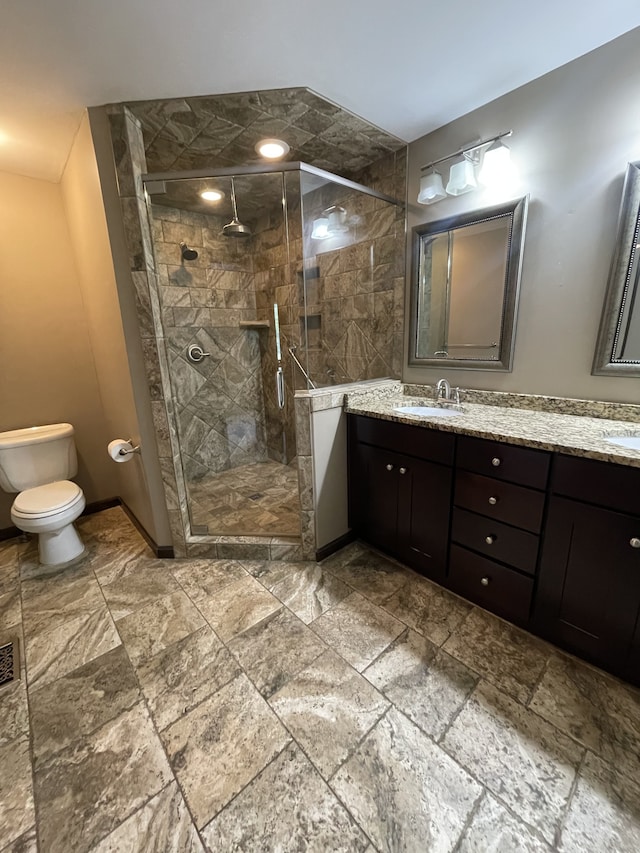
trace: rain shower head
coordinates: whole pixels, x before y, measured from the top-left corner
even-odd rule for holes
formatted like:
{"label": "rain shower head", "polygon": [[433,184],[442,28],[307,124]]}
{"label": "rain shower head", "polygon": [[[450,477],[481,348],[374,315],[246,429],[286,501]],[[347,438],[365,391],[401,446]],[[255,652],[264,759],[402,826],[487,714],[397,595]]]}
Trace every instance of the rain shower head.
{"label": "rain shower head", "polygon": [[194,260],[198,258],[198,253],[195,249],[190,249],[184,240],[180,242],[181,253],[182,259],[190,261]]}
{"label": "rain shower head", "polygon": [[232,176],[231,181],[231,197],[233,212],[233,219],[223,227],[222,232],[224,236],[240,237],[247,236],[251,236],[251,231],[250,227],[240,222],[238,218],[237,209],[234,179]]}

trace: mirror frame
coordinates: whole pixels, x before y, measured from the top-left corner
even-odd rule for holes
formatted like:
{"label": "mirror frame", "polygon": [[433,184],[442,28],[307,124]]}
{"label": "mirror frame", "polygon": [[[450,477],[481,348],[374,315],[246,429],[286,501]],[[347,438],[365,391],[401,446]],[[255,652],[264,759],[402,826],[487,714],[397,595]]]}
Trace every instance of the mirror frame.
{"label": "mirror frame", "polygon": [[[621,328],[622,316],[631,284],[631,274],[640,232],[640,161],[627,163],[617,228],[615,245],[602,312],[592,370],[592,375],[613,375],[633,377],[640,377],[640,359],[634,360],[614,359],[613,355]],[[634,293],[631,298],[639,296]]]}
{"label": "mirror frame", "polygon": [[[471,370],[492,370],[508,372],[512,370],[513,354],[523,255],[524,242],[529,196],[527,195],[513,201],[415,226],[413,230],[412,274],[410,298],[410,345],[408,363],[410,367],[442,367]],[[443,357],[419,358],[416,353],[418,318],[421,249],[423,238],[478,223],[505,216],[511,214],[511,228],[507,250],[507,262],[502,310],[501,332],[498,359],[492,360],[474,358],[470,359]]]}

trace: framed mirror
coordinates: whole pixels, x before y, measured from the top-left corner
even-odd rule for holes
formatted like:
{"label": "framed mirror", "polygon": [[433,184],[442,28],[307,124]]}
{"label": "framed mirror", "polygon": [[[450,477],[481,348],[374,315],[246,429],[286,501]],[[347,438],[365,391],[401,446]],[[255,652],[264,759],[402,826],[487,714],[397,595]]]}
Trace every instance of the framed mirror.
{"label": "framed mirror", "polygon": [[628,163],[624,184],[615,246],[605,299],[592,371],[593,375],[615,375],[635,377],[640,376],[640,225],[640,161]]}
{"label": "framed mirror", "polygon": [[413,257],[409,364],[413,366],[445,366],[455,368],[511,371],[528,200],[528,196],[512,202],[417,226],[413,230]]}

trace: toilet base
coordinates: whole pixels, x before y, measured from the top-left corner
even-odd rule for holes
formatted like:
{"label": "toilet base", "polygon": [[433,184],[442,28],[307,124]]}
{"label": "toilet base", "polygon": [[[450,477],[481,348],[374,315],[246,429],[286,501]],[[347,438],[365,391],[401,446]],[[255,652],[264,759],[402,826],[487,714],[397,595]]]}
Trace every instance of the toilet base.
{"label": "toilet base", "polygon": [[81,556],[85,547],[74,526],[71,522],[60,529],[49,532],[42,532],[38,533],[39,561],[44,566],[59,566],[67,563]]}

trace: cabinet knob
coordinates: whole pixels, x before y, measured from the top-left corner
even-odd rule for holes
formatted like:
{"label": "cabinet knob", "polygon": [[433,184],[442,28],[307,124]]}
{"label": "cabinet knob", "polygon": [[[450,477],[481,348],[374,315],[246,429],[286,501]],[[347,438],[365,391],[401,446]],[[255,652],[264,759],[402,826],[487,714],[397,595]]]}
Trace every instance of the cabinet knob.
{"label": "cabinet knob", "polygon": [[482,586],[486,587],[488,586],[490,582],[490,578],[487,576],[483,576],[485,577],[482,577],[480,582]]}
{"label": "cabinet knob", "polygon": [[491,545],[496,541],[497,537],[498,536],[493,535],[489,535],[485,537],[485,540],[486,544]]}
{"label": "cabinet knob", "polygon": [[498,498],[494,496],[492,496],[488,498],[488,503],[493,506],[495,506],[498,502]]}
{"label": "cabinet knob", "polygon": [[390,463],[389,462],[386,466],[386,470],[388,471],[392,471],[394,466]]}
{"label": "cabinet knob", "polygon": [[401,467],[399,470],[399,473],[402,475],[406,474],[407,470],[405,467]]}
{"label": "cabinet knob", "polygon": [[632,537],[634,538],[631,538],[629,543],[631,547],[636,549],[640,548],[640,538]]}
{"label": "cabinet knob", "polygon": [[491,461],[492,466],[497,467],[501,466],[501,459],[497,457],[493,457]]}

